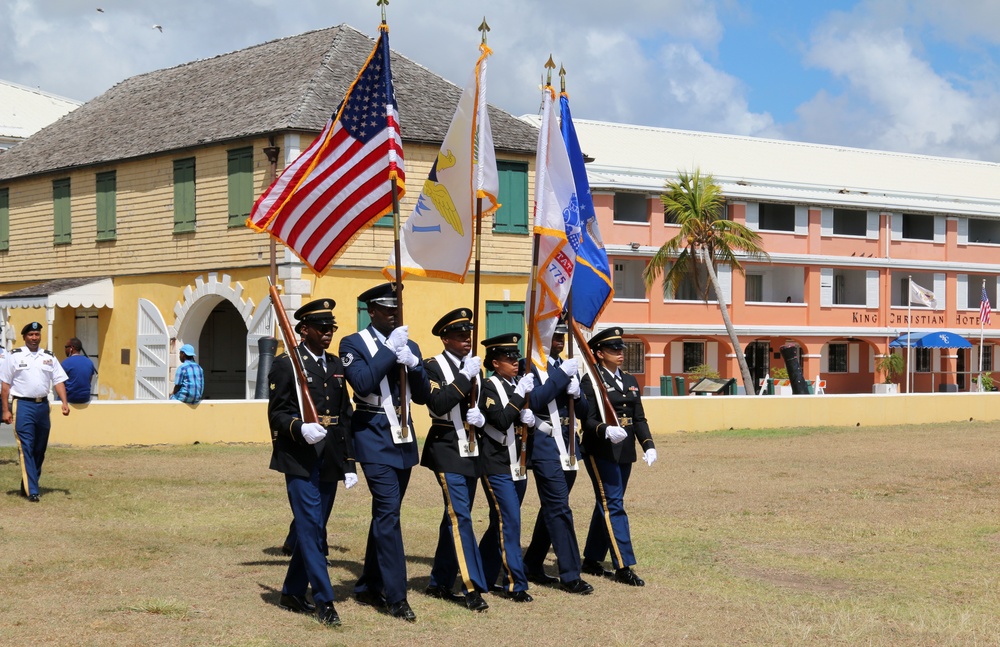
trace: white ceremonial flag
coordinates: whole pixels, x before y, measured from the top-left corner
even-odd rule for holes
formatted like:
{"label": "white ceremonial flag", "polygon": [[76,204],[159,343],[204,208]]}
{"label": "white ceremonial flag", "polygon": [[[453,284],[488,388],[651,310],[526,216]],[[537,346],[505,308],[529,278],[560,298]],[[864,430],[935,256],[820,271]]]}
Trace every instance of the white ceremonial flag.
{"label": "white ceremonial flag", "polygon": [[910,303],[922,304],[933,309],[937,309],[937,302],[934,294],[929,290],[917,284],[910,279],[909,281],[910,287]]}
{"label": "white ceremonial flag", "polygon": [[[492,136],[485,97],[486,89],[486,59],[492,51],[485,45],[480,45],[481,54],[469,83],[464,90],[446,136],[413,211],[400,231],[401,265],[403,276],[412,274],[464,282],[471,256],[475,226],[476,198],[482,200],[482,213],[485,217],[498,209],[499,182]],[[395,280],[395,251],[382,272],[389,280]]]}
{"label": "white ceremonial flag", "polygon": [[529,282],[527,303],[531,300],[532,282],[535,286],[534,318],[529,323],[532,328],[532,346],[529,351],[532,360],[540,371],[545,371],[552,336],[569,294],[576,262],[576,250],[580,244],[581,236],[579,207],[572,170],[566,147],[559,128],[554,101],[554,90],[549,86],[545,86],[542,119],[537,149],[534,226],[538,247],[538,263],[533,281]]}

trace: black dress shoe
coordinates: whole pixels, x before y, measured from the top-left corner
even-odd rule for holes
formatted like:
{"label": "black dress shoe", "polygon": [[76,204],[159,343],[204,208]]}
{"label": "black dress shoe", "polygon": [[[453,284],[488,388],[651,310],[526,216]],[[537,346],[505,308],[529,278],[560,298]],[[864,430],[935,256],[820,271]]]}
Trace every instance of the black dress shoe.
{"label": "black dress shoe", "polygon": [[31,502],[40,502],[40,498],[38,494],[33,494],[28,496],[28,501]]}
{"label": "black dress shoe", "polygon": [[587,595],[593,592],[593,586],[581,579],[577,579],[572,581],[561,583],[560,586],[564,591],[575,594],[583,595]]}
{"label": "black dress shoe", "polygon": [[293,548],[286,544],[281,545],[281,551],[283,555],[287,556],[291,556],[293,552]]}
{"label": "black dress shoe", "polygon": [[369,589],[355,593],[355,599],[360,604],[370,606],[377,608],[383,608],[387,607],[385,598],[380,594]]}
{"label": "black dress shoe", "polygon": [[316,609],[316,605],[308,601],[304,595],[295,595],[282,593],[279,599],[279,607],[283,609],[298,613],[313,613]]}
{"label": "black dress shoe", "polygon": [[519,603],[525,603],[533,601],[533,597],[526,591],[521,591],[509,592],[503,591],[501,594],[504,598]]}
{"label": "black dress shoe", "polygon": [[559,578],[548,575],[542,570],[534,571],[528,572],[527,577],[529,582],[545,586],[556,586],[559,582]]}
{"label": "black dress shoe", "polygon": [[605,576],[606,572],[601,563],[594,560],[585,559],[582,563],[581,571],[584,573],[601,577]]}
{"label": "black dress shoe", "polygon": [[333,602],[327,602],[319,605],[316,610],[317,619],[322,624],[330,626],[341,626],[341,620],[335,608]]}
{"label": "black dress shoe", "polygon": [[428,586],[424,592],[425,594],[435,598],[458,603],[464,603],[465,599],[463,595],[454,592],[442,585],[437,585],[435,586]]}
{"label": "black dress shoe", "polygon": [[487,602],[483,598],[479,592],[472,592],[464,595],[464,602],[467,608],[472,611],[481,612],[488,610],[489,606]]}
{"label": "black dress shoe", "polygon": [[393,617],[402,619],[408,622],[416,622],[416,616],[406,600],[405,600],[388,605],[388,613]]}
{"label": "black dress shoe", "polygon": [[639,587],[644,586],[644,581],[635,574],[630,567],[616,569],[614,578],[617,582]]}

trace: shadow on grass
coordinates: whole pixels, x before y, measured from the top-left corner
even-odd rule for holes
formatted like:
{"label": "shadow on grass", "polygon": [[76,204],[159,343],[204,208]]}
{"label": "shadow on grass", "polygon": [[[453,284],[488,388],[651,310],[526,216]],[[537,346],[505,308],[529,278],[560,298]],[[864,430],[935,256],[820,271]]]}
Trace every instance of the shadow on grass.
{"label": "shadow on grass", "polygon": [[[43,497],[50,494],[61,493],[66,496],[70,496],[70,490],[65,488],[51,488],[39,487],[39,495]],[[25,496],[20,488],[14,488],[16,489],[7,490],[5,494],[8,496],[23,497]]]}

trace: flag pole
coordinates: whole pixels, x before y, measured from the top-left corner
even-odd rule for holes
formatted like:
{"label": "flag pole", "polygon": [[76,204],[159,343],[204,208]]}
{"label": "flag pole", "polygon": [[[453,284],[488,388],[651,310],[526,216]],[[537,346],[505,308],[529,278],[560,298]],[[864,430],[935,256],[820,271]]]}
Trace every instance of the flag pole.
{"label": "flag pole", "polygon": [[[978,392],[983,390],[982,380],[984,345],[984,330],[985,322],[982,316],[982,304],[981,302],[980,323],[981,328],[980,335],[980,343],[978,357],[978,371],[979,375],[977,380]],[[982,280],[982,294],[985,295],[985,279]]]}
{"label": "flag pole", "polygon": [[[570,465],[575,466],[577,462],[576,455],[576,428],[575,404],[571,396],[568,405],[568,410],[569,444],[567,452],[569,456]],[[572,288],[567,298],[566,310],[567,312],[567,321],[573,321],[572,311]],[[560,64],[560,88],[561,94],[565,94],[566,90],[565,78],[566,72],[564,67]],[[570,359],[574,358],[573,338],[569,338],[568,345],[567,354]]]}
{"label": "flag pole", "polygon": [[912,284],[912,275],[908,275],[907,311],[907,332],[906,361],[907,376],[906,383],[906,394],[911,393],[911,384],[912,380],[911,373],[911,322],[912,318],[911,314],[913,289]]}

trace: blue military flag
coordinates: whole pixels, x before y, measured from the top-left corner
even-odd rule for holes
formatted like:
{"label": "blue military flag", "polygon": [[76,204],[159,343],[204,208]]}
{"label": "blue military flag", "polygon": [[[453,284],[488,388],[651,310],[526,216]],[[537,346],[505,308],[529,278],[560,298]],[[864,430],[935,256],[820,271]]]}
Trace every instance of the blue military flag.
{"label": "blue military flag", "polygon": [[578,323],[592,330],[600,315],[613,298],[613,291],[608,258],[599,229],[588,180],[583,156],[572,120],[567,93],[560,93],[561,132],[567,148],[574,179],[579,207],[580,223],[582,231],[582,240],[577,251],[577,263],[572,285],[572,316]]}

